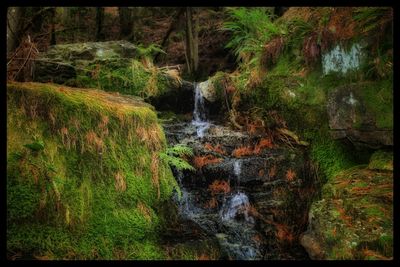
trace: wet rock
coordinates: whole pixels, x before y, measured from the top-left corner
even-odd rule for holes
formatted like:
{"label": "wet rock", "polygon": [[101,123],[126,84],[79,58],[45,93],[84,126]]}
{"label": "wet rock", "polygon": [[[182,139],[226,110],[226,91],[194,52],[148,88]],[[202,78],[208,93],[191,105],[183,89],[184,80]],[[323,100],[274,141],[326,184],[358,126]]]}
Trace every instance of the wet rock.
{"label": "wet rock", "polygon": [[152,97],[149,98],[149,102],[156,107],[157,110],[164,111],[172,111],[176,113],[181,114],[188,113],[192,111],[194,106],[194,92],[193,94],[194,87],[192,83],[186,81],[182,81],[181,85],[177,87],[172,87],[168,90],[166,90],[163,94]]}
{"label": "wet rock", "polygon": [[376,148],[393,145],[393,131],[391,126],[384,127],[380,126],[383,117],[391,116],[392,110],[388,107],[388,114],[385,115],[383,111],[379,114],[367,104],[375,99],[369,99],[364,95],[363,90],[366,90],[363,84],[354,84],[352,85],[347,85],[336,88],[329,96],[328,100],[327,109],[329,120],[329,126],[332,131],[332,137],[336,139],[341,139],[346,138],[351,141],[354,145],[363,147]]}
{"label": "wet rock", "polygon": [[217,98],[215,90],[213,84],[210,80],[209,80],[199,83],[199,86],[203,96],[206,100],[210,102],[214,102]]}
{"label": "wet rock", "polygon": [[336,259],[389,259],[393,257],[393,173],[389,171],[374,171],[360,165],[343,172],[326,183],[322,189],[322,199],[313,203],[310,210],[308,230],[303,237],[302,243],[308,252],[311,258]]}
{"label": "wet rock", "polygon": [[316,239],[312,237],[313,236],[309,234],[305,234],[301,237],[300,241],[301,245],[305,248],[311,259],[317,260],[324,259],[324,253]]}

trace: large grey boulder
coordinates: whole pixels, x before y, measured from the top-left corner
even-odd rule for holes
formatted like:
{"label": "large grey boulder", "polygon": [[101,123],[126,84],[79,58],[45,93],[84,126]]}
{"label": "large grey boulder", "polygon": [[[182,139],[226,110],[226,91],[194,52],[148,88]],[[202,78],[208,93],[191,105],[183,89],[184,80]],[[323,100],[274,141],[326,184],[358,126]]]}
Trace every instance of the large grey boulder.
{"label": "large grey boulder", "polygon": [[38,59],[35,64],[34,73],[34,80],[40,82],[47,82],[64,83],[71,79],[76,78],[77,68],[81,69],[85,69],[89,64],[98,63],[104,64],[108,61],[117,61],[126,62],[126,59],[133,58],[136,53],[136,46],[126,41],[109,41],[105,42],[91,42],[67,44],[56,45],[52,46],[44,53],[40,53]]}

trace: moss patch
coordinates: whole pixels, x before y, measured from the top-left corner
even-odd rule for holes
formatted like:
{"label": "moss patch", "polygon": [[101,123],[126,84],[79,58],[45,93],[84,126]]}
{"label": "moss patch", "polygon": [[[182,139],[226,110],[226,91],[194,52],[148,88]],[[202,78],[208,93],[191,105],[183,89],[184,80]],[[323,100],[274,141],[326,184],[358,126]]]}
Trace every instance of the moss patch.
{"label": "moss patch", "polygon": [[157,233],[162,225],[159,217],[155,210],[161,201],[168,199],[177,186],[170,169],[166,164],[158,159],[158,153],[166,148],[165,138],[155,113],[150,106],[134,98],[99,91],[64,87],[47,84],[29,83],[9,83],[7,88],[7,249],[9,253],[21,253],[26,255],[56,259],[147,259],[164,258],[165,254],[157,242]]}
{"label": "moss patch", "polygon": [[393,258],[393,172],[382,172],[372,171],[362,166],[356,166],[340,173],[324,185],[322,192],[322,200],[313,203],[311,210],[312,218],[310,228],[320,244],[324,249],[326,259],[388,259]]}
{"label": "moss patch", "polygon": [[369,169],[376,170],[386,170],[393,171],[393,152],[391,151],[384,151],[380,150],[375,152],[374,152],[371,157],[368,167]]}

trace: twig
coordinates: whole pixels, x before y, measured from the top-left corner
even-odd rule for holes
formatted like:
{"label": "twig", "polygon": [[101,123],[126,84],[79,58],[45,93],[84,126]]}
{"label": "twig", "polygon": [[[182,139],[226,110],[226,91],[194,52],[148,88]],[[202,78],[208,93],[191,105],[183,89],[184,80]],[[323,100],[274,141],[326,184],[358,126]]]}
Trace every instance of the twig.
{"label": "twig", "polygon": [[17,76],[18,78],[18,75],[22,69],[23,69],[30,57],[34,44],[32,42],[31,45],[28,55],[26,59],[22,65],[21,67],[16,74],[16,76],[15,74],[13,78],[14,80]]}

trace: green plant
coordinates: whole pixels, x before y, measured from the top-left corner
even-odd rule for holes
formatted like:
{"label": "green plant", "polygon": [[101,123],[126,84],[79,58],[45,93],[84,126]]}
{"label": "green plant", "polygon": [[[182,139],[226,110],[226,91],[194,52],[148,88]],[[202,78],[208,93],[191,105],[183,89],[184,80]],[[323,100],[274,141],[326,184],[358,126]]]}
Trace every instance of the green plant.
{"label": "green plant", "polygon": [[187,146],[179,144],[172,147],[168,147],[164,152],[160,152],[159,155],[162,160],[179,170],[194,170],[196,169],[192,166],[185,160],[181,157],[189,156],[193,156],[193,152],[191,148]]}
{"label": "green plant", "polygon": [[153,57],[158,53],[166,54],[167,53],[163,50],[161,48],[159,45],[153,43],[146,47],[142,44],[137,45],[137,48],[138,58],[144,60],[150,60],[151,62],[153,61]]}
{"label": "green plant", "polygon": [[230,20],[224,23],[222,30],[224,30],[232,32],[232,36],[226,47],[232,49],[237,58],[238,61],[246,64],[248,63],[252,65],[259,60],[265,44],[277,36],[286,34],[285,30],[272,22],[272,15],[263,8],[245,8],[232,8],[228,9]]}

